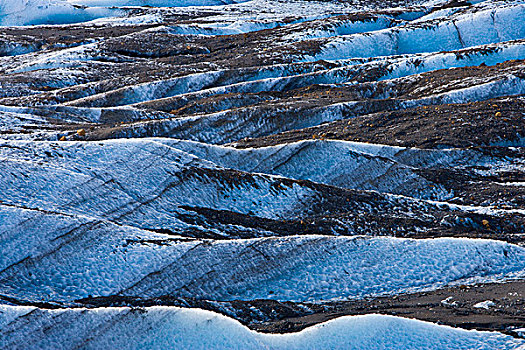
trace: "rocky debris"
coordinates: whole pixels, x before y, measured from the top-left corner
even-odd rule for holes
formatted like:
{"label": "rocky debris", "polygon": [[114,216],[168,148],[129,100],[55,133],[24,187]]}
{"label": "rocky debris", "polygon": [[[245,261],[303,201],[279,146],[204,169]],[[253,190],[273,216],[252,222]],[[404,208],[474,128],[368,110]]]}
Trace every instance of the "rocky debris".
{"label": "rocky debris", "polygon": [[401,110],[379,112],[328,123],[319,126],[286,132],[261,138],[240,140],[233,144],[237,147],[260,147],[292,142],[305,139],[321,138],[373,143],[407,147],[434,148],[457,147],[464,148],[496,145],[503,144],[522,146],[525,133],[524,115],[525,101],[523,97],[519,96],[514,98],[500,98],[477,102],[472,102],[461,104],[448,104],[436,106],[425,106]]}
{"label": "rocky debris", "polygon": [[[281,302],[273,300],[234,301],[226,302],[192,299],[181,299],[167,296],[151,299],[121,296],[95,297],[77,300],[75,305],[93,308],[98,307],[132,307],[169,306],[194,307],[222,313],[234,317],[253,329],[261,332],[278,333],[296,332],[313,325],[346,315],[357,315],[374,313],[414,318],[461,328],[497,331],[516,336],[520,336],[514,331],[525,326],[525,319],[522,315],[525,311],[525,299],[523,293],[523,281],[515,281],[499,284],[482,284],[471,286],[464,285],[427,292],[405,294],[392,297],[370,298],[359,300],[318,304],[314,303],[303,303]],[[24,305],[24,302],[12,300],[14,305]],[[41,305],[41,307],[53,308],[57,305]],[[478,307],[481,303],[489,307]]]}

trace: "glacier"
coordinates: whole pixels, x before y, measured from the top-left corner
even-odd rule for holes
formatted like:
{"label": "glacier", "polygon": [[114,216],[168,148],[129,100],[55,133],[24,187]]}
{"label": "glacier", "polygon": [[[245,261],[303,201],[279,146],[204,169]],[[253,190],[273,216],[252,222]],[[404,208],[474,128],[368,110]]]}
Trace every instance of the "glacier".
{"label": "glacier", "polygon": [[522,320],[525,279],[525,0],[450,1],[446,0],[329,1],[295,0],[0,0],[0,349],[200,348],[275,349],[525,349]]}

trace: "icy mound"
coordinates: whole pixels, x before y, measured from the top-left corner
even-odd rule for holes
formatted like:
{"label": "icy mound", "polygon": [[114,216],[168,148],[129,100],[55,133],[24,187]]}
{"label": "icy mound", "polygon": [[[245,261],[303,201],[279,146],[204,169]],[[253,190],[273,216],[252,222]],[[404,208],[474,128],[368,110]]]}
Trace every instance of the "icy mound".
{"label": "icy mound", "polygon": [[92,8],[87,8],[76,6],[64,0],[0,0],[0,25],[7,26],[46,24],[61,24],[81,22],[114,15],[118,15],[120,11],[114,9]]}
{"label": "icy mound", "polygon": [[75,348],[92,349],[166,349],[170,348],[185,349],[332,349],[468,349],[515,349],[523,345],[525,341],[498,333],[469,331],[434,325],[424,322],[389,316],[374,315],[342,317],[294,334],[275,335],[263,334],[252,331],[233,320],[215,313],[196,309],[182,309],[174,307],[155,307],[144,309],[114,308],[88,310],[82,309],[58,310],[44,310],[35,308],[2,306],[0,310],[0,343],[11,349],[71,349]]}

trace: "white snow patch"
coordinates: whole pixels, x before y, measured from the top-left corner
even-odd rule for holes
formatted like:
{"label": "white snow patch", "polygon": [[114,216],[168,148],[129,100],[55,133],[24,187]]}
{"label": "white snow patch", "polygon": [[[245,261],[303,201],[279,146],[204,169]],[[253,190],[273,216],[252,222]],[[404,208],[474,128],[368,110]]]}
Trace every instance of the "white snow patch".
{"label": "white snow patch", "polygon": [[452,296],[451,296],[441,301],[441,304],[445,306],[450,306],[452,307],[457,306],[457,301],[454,301]]}
{"label": "white snow patch", "polygon": [[523,187],[525,187],[525,182],[508,182],[506,183],[496,183],[503,186]]}
{"label": "white snow patch", "polygon": [[475,308],[480,308],[485,309],[487,310],[496,305],[492,300],[485,300],[487,301],[479,302],[472,306]]}

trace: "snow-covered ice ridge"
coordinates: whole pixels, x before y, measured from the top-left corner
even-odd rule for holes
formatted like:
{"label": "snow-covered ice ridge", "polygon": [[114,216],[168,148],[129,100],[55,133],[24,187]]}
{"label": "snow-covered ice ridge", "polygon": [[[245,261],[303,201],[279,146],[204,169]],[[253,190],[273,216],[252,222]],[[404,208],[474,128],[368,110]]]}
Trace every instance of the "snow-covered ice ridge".
{"label": "snow-covered ice ridge", "polygon": [[170,307],[155,307],[144,309],[116,308],[98,309],[44,310],[31,307],[20,307],[0,306],[0,339],[9,349],[24,349],[28,347],[35,349],[71,349],[75,348],[90,349],[165,349],[169,348],[188,349],[374,349],[382,348],[395,349],[515,349],[525,344],[525,340],[519,340],[499,333],[461,330],[420,321],[380,315],[348,316],[306,329],[298,333],[274,335],[257,333],[226,317],[208,311]]}
{"label": "snow-covered ice ridge", "polygon": [[297,0],[0,0],[0,349],[151,348],[326,349],[524,349],[522,320],[525,286],[525,1],[373,0],[323,1]]}

